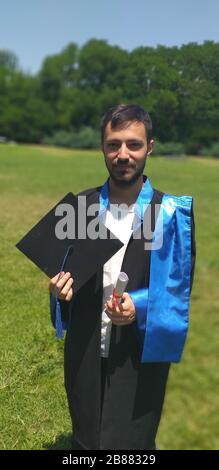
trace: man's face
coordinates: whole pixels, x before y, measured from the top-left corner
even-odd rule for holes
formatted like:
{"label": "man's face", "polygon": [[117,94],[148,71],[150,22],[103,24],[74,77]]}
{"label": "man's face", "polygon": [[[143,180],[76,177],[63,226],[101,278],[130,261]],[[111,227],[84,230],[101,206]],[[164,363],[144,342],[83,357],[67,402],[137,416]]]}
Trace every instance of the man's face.
{"label": "man's face", "polygon": [[143,173],[147,155],[147,142],[145,126],[142,122],[132,122],[123,128],[112,129],[110,121],[106,127],[103,148],[106,166],[112,179],[117,185],[126,187],[133,184]]}

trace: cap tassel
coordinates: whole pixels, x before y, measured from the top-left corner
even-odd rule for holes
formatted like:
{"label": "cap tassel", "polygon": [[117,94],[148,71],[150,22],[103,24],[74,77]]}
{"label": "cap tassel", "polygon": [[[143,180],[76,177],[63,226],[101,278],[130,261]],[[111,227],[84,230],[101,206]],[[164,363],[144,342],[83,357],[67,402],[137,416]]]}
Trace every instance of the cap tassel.
{"label": "cap tassel", "polygon": [[58,298],[56,298],[56,311],[55,309],[56,317],[56,324],[55,322],[56,328],[56,336],[58,339],[62,339],[64,337],[62,325],[61,315],[61,311],[60,302]]}

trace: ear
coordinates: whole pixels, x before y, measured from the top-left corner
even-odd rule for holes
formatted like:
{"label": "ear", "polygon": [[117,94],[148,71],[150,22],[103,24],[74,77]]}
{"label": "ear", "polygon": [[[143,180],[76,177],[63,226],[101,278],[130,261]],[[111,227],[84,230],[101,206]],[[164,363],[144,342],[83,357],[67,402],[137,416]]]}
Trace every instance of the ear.
{"label": "ear", "polygon": [[152,153],[153,149],[154,141],[152,138],[148,144],[147,149],[147,156],[148,156]]}

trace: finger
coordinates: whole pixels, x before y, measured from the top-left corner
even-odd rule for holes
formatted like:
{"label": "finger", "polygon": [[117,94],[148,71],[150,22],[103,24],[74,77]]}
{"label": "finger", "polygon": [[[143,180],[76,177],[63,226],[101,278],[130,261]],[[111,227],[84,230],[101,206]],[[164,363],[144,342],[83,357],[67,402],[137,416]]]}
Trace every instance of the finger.
{"label": "finger", "polygon": [[135,319],[136,318],[129,315],[124,315],[120,316],[117,314],[112,314],[108,311],[106,312],[108,316],[112,322],[113,324],[121,326],[122,325],[128,325],[132,323]]}
{"label": "finger", "polygon": [[123,311],[128,310],[128,309],[130,306],[130,297],[128,293],[124,292],[122,298],[122,302],[121,304],[123,308]]}
{"label": "finger", "polygon": [[123,300],[124,298],[124,301],[130,297],[130,295],[126,292],[124,292],[122,298]]}
{"label": "finger", "polygon": [[112,313],[114,312],[114,307],[111,301],[110,302],[106,302],[105,306],[105,310]]}
{"label": "finger", "polygon": [[65,297],[68,293],[68,292],[72,286],[73,282],[74,282],[73,279],[74,278],[70,278],[66,283],[63,288],[60,292],[60,296],[61,295]]}
{"label": "finger", "polygon": [[65,274],[62,270],[62,272],[57,273],[54,277],[50,279],[49,285],[49,289],[52,290],[55,288],[57,281],[58,283],[59,278],[60,278]]}
{"label": "finger", "polygon": [[105,311],[111,315],[114,315],[117,319],[119,316],[119,312],[113,308],[112,309],[108,307],[106,307]]}
{"label": "finger", "polygon": [[119,314],[123,309],[121,305],[116,302],[112,298],[112,300],[106,302],[107,308],[108,309],[113,312]]}
{"label": "finger", "polygon": [[61,277],[65,274],[63,271],[58,273],[52,278],[51,277],[51,282],[55,284],[56,284],[56,283],[60,277]]}
{"label": "finger", "polygon": [[109,308],[113,309],[114,307],[114,299],[111,295],[110,300],[109,298],[106,302],[107,306],[109,306]]}
{"label": "finger", "polygon": [[67,294],[65,298],[65,299],[67,302],[71,301],[71,300],[73,296],[73,290],[71,287]]}
{"label": "finger", "polygon": [[105,304],[108,308],[112,309],[113,307],[113,305],[112,300],[108,300],[108,302],[107,300]]}
{"label": "finger", "polygon": [[128,316],[126,318],[124,315],[120,315],[116,313],[116,314],[113,312],[108,311],[106,312],[109,317],[111,320],[115,320],[118,321],[116,320],[123,322],[127,320]]}
{"label": "finger", "polygon": [[56,288],[57,288],[59,292],[61,291],[66,283],[71,277],[71,273],[68,272],[66,273],[60,278],[56,284]]}
{"label": "finger", "polygon": [[118,314],[123,311],[123,307],[122,303],[117,301],[117,299],[114,299],[113,305],[114,311],[116,311]]}

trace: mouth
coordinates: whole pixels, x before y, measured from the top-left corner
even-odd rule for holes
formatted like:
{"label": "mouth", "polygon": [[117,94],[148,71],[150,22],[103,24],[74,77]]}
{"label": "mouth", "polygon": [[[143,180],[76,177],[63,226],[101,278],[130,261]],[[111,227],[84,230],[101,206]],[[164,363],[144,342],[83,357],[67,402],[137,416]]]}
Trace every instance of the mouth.
{"label": "mouth", "polygon": [[113,169],[121,171],[133,170],[134,168],[134,167],[129,165],[123,164],[118,164],[114,166]]}

